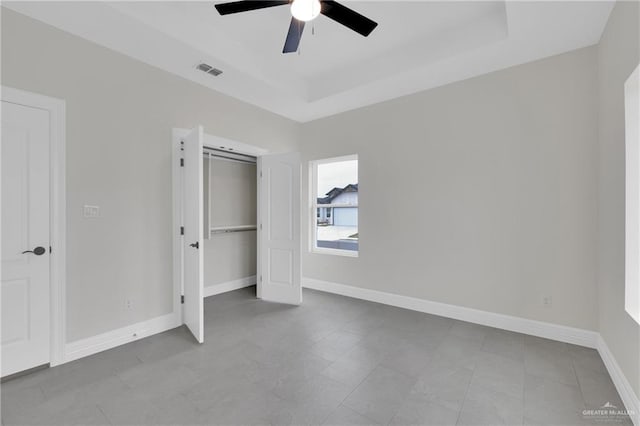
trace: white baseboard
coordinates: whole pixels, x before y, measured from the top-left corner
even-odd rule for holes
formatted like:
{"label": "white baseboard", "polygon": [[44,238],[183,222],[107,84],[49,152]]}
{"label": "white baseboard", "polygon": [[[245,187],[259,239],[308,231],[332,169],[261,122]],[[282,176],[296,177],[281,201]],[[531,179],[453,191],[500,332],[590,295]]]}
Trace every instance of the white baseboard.
{"label": "white baseboard", "polygon": [[325,281],[309,278],[303,278],[303,287],[389,305],[487,326],[526,334],[564,342],[597,349],[599,335],[597,332],[496,313],[421,299]]}
{"label": "white baseboard", "polygon": [[[597,332],[538,321],[437,302],[325,281],[309,278],[302,278],[303,287],[436,315],[492,327],[550,339],[597,349],[635,426],[640,426],[640,402],[631,385],[623,373],[603,338]],[[181,325],[180,316],[173,313],[66,344],[63,362],[68,362],[106,350],[177,327]],[[255,285],[257,276],[252,276],[211,286],[205,287],[204,292],[205,297]]]}
{"label": "white baseboard", "polygon": [[[125,344],[130,342],[175,328],[182,324],[179,312],[177,315],[172,313],[159,317],[114,330],[94,336],[65,344],[64,351],[63,362],[68,362]],[[210,296],[250,286],[256,284],[256,275],[240,279],[210,286],[204,287],[204,297]]]}
{"label": "white baseboard", "polygon": [[640,401],[620,368],[601,335],[597,332],[484,311],[405,296],[309,278],[303,278],[303,287],[389,305],[492,327],[597,349],[635,426],[640,426]]}
{"label": "white baseboard", "polygon": [[231,291],[251,286],[257,284],[256,275],[243,278],[218,284],[209,285],[204,287],[204,297],[207,297]]}
{"label": "white baseboard", "polygon": [[97,335],[65,344],[64,362],[68,362],[125,344],[130,342],[175,328],[181,325],[180,316],[173,313],[169,314]]}
{"label": "white baseboard", "polygon": [[635,426],[640,426],[640,401],[621,369],[603,338],[599,334],[597,349],[623,402]]}

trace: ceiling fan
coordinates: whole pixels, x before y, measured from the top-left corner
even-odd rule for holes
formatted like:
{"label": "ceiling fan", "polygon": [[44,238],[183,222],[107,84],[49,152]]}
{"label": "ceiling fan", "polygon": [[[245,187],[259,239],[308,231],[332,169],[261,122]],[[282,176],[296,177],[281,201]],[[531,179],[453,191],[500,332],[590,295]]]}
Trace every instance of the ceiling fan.
{"label": "ceiling fan", "polygon": [[279,1],[244,0],[218,4],[214,6],[221,15],[225,15],[290,4],[292,17],[282,53],[292,53],[298,50],[305,23],[314,19],[322,14],[366,37],[375,29],[378,24],[372,20],[334,1],[328,0],[283,0]]}

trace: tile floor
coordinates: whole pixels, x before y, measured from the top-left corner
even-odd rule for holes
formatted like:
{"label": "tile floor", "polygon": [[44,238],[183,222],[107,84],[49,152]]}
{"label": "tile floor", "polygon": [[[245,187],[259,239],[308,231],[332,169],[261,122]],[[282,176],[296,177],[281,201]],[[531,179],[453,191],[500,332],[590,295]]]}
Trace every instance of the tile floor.
{"label": "tile floor", "polygon": [[[2,383],[2,425],[149,425],[153,424],[210,425],[565,425],[597,424],[599,419],[584,417],[583,410],[609,404],[624,407],[596,351],[590,349],[305,289],[303,306],[292,307],[255,300],[255,288],[251,287],[206,299],[205,308],[205,344],[197,345],[183,327],[83,359]],[[629,418],[607,418],[608,424],[631,425]]]}

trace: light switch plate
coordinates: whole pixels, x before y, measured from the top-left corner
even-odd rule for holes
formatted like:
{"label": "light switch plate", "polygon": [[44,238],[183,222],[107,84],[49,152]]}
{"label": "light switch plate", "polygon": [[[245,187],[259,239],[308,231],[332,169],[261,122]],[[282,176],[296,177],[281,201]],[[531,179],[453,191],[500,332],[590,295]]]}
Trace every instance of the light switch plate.
{"label": "light switch plate", "polygon": [[100,206],[99,208],[99,206],[85,205],[84,204],[83,211],[83,216],[86,218],[95,218],[99,217]]}

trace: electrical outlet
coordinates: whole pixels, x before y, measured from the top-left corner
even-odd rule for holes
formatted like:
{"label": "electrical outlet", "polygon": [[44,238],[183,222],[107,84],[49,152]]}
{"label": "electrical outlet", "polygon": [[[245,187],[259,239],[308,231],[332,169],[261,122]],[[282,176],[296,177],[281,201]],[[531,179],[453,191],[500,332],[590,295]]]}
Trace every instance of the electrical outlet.
{"label": "electrical outlet", "polygon": [[84,205],[83,208],[83,216],[86,218],[95,218],[99,217],[100,208],[99,206],[89,205]]}
{"label": "electrical outlet", "polygon": [[550,296],[543,296],[542,301],[543,306],[547,307],[551,307],[552,305],[552,297]]}
{"label": "electrical outlet", "polygon": [[127,309],[131,309],[132,307],[132,301],[129,299],[127,299],[126,302],[126,307]]}

